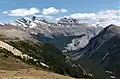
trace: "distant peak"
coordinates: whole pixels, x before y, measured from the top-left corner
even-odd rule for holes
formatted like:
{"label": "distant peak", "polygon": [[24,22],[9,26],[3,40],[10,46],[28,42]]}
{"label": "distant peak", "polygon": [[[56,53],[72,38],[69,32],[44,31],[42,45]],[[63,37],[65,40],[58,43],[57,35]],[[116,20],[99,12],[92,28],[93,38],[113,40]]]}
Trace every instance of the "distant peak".
{"label": "distant peak", "polygon": [[109,29],[108,30],[120,29],[120,26],[118,26],[116,25],[112,24],[107,27],[105,27]]}
{"label": "distant peak", "polygon": [[36,16],[33,16],[32,19],[32,21],[35,21],[36,20]]}
{"label": "distant peak", "polygon": [[112,24],[108,26],[101,31],[101,32],[105,31],[103,32],[109,32],[112,33],[110,32],[116,33],[120,33],[120,26],[119,26]]}
{"label": "distant peak", "polygon": [[113,24],[108,25],[111,27],[112,26],[117,26]]}
{"label": "distant peak", "polygon": [[77,19],[69,18],[63,17],[65,18],[61,18],[58,22],[58,24],[78,24],[79,23]]}

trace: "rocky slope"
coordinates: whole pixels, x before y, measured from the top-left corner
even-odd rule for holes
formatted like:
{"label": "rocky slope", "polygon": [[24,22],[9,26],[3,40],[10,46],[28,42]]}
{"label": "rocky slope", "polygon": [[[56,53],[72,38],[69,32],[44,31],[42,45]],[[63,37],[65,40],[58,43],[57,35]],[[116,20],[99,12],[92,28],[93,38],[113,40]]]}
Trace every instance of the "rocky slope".
{"label": "rocky slope", "polygon": [[[91,72],[96,71],[97,74],[97,69],[94,67],[91,71],[92,66],[93,65],[96,64],[97,64],[105,69],[106,73],[113,74],[109,77],[113,78],[118,79],[120,78],[119,73],[120,75],[120,52],[119,54],[120,50],[120,43],[119,45],[120,39],[120,27],[115,25],[109,25],[109,26],[103,29],[98,35],[91,39],[87,46],[79,52],[76,53],[71,55],[70,57],[74,60],[78,61],[79,63],[83,64],[83,62],[86,63],[83,61],[89,61],[89,67],[87,65],[87,69],[90,70]],[[93,62],[95,62],[91,65],[90,63]],[[84,63],[84,67],[86,67],[85,65]],[[116,78],[114,77],[116,76]]]}
{"label": "rocky slope", "polygon": [[[39,68],[28,64],[26,63],[25,63],[16,57],[15,56],[15,55],[11,53],[13,52],[6,50],[9,48],[4,49],[6,48],[2,48],[0,45],[0,79],[47,79],[49,78],[54,79],[52,78],[57,79],[76,79],[74,78],[65,76],[53,73],[54,72],[46,71],[44,70],[39,67]],[[82,79],[84,79],[83,77]]]}

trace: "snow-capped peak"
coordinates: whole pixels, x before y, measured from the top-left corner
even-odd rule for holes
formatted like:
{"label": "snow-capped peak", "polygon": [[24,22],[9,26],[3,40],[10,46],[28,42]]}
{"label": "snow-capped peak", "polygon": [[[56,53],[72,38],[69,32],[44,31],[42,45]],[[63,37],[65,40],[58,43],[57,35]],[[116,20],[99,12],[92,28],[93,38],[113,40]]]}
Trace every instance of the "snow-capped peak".
{"label": "snow-capped peak", "polygon": [[41,24],[42,25],[46,24],[47,21],[43,18],[39,18],[35,16],[34,16],[31,18],[27,17],[18,19],[14,22],[16,23],[10,23],[12,24],[16,25],[14,24],[18,25],[23,26],[26,28],[26,27],[29,28],[34,28],[39,25]]}

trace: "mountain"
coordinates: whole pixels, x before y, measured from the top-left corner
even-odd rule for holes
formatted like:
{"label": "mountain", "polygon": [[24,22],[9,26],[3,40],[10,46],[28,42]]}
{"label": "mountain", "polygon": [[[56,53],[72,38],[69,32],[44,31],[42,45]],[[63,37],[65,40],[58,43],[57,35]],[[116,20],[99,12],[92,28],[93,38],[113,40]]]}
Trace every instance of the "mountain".
{"label": "mountain", "polygon": [[58,24],[62,24],[71,25],[75,25],[79,24],[79,21],[77,19],[69,18],[61,18],[58,22]]}
{"label": "mountain", "polygon": [[[49,43],[56,45],[58,49],[63,50],[63,49],[71,51],[71,50],[75,50],[81,48],[82,48],[87,45],[87,44],[91,38],[98,34],[99,32],[103,27],[99,26],[97,27],[94,25],[93,25],[86,23],[77,23],[79,22],[75,19],[71,19],[63,18],[58,21],[58,23],[51,23],[47,21],[43,18],[33,16],[32,18],[22,18],[18,19],[14,22],[10,23],[11,25],[16,26],[25,30],[28,32],[37,39],[44,42]],[[71,41],[74,40],[77,39],[77,41],[78,45],[75,45],[77,44]],[[67,22],[65,23],[60,23],[62,22]],[[69,23],[70,21],[70,25]]]}
{"label": "mountain", "polygon": [[[104,68],[106,73],[113,74],[109,77],[116,79],[119,79],[120,77],[120,50],[120,43],[119,45],[120,39],[120,26],[118,26],[111,24],[113,25],[110,25],[102,30],[101,31],[98,35],[92,38],[87,45],[87,46],[80,51],[76,53],[70,55],[71,59],[78,62],[88,69],[91,72],[95,74],[97,74],[97,69],[95,66],[91,71],[91,67],[92,68],[94,64],[96,64]],[[90,64],[86,64],[90,66],[86,66],[85,62],[88,61],[90,62],[88,63]],[[99,74],[101,74],[100,71],[99,69]],[[95,63],[91,64],[90,63],[94,62]],[[117,78],[114,78],[115,77]]]}
{"label": "mountain", "polygon": [[[17,59],[18,59],[28,67],[31,66],[44,69],[44,70],[49,71],[50,71],[64,75],[68,75],[72,77],[79,78],[84,77],[82,78],[90,77],[88,78],[104,79],[112,79],[119,78],[119,69],[120,71],[119,64],[119,46],[120,28],[119,26],[111,25],[103,29],[99,24],[84,23],[80,23],[76,20],[71,18],[70,19],[66,18],[62,18],[58,23],[52,23],[48,21],[47,22],[44,18],[40,18],[38,17],[34,16],[31,18],[22,18],[18,19],[14,22],[7,23],[5,24],[1,23],[0,26],[0,47],[1,47],[13,54],[12,58],[16,60]],[[21,63],[20,66],[22,66]]]}
{"label": "mountain", "polygon": [[[70,75],[70,76],[79,78],[82,77],[94,77],[89,74],[87,74],[87,75],[83,73],[84,70],[70,61],[69,57],[68,57],[62,53],[61,49],[67,48],[66,49],[68,50],[75,50],[79,48],[82,48],[87,45],[88,41],[100,31],[101,27],[96,27],[88,24],[82,23],[84,24],[74,24],[70,25],[62,24],[56,24],[48,22],[43,18],[40,18],[33,16],[32,19],[28,18],[22,18],[18,19],[14,22],[4,24],[0,24],[0,35],[1,47],[2,47],[12,52],[15,56],[16,57],[25,63],[42,68],[49,71],[49,70],[60,74],[66,75]],[[67,44],[71,43],[72,42],[73,46],[69,49],[69,45]],[[73,40],[74,40],[76,39],[78,40],[74,42],[71,41]],[[85,40],[86,40],[86,42],[82,42]],[[74,45],[76,48],[74,49]],[[80,47],[77,47],[78,46]]]}
{"label": "mountain", "polygon": [[[60,74],[68,76],[66,75],[68,75],[72,77],[80,78],[83,77],[83,78],[90,77],[89,75],[85,75],[83,74],[83,70],[80,68],[69,61],[65,55],[63,55],[61,50],[57,49],[55,45],[43,42],[44,41],[40,41],[35,38],[34,37],[30,32],[23,28],[9,24],[3,24],[5,25],[0,25],[0,46],[3,50],[0,51],[5,51],[7,52],[0,52],[4,57],[4,54],[2,53],[8,53],[8,55],[6,56],[5,54],[6,60],[8,56],[9,57],[10,57],[9,61],[7,62],[4,61],[3,66],[4,67],[8,69],[7,67],[9,67],[13,66],[13,68],[14,69],[19,69],[23,67],[24,68],[40,68],[46,71],[54,72]],[[18,60],[22,63],[18,63],[16,60]],[[13,63],[13,64],[7,63],[9,62],[13,62]],[[7,64],[9,64],[9,66],[5,66]],[[3,62],[2,60],[1,64]],[[14,65],[16,66],[14,68]],[[18,65],[20,66],[16,67]],[[12,61],[14,60],[15,60],[16,61]],[[10,52],[10,56],[9,55]],[[11,55],[12,53],[12,57]],[[10,59],[14,59],[12,60]],[[2,67],[1,65],[0,67]],[[5,65],[4,64],[5,62]]]}

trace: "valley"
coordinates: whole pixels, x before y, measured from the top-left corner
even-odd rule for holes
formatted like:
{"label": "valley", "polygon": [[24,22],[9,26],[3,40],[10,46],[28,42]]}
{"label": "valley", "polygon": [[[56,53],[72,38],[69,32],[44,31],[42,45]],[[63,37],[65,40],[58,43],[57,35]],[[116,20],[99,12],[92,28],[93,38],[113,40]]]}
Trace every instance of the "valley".
{"label": "valley", "polygon": [[[3,57],[1,60],[1,71],[5,72],[0,74],[5,76],[4,77],[4,78],[8,78],[7,74],[8,75],[12,78],[16,77],[20,77],[24,79],[29,78],[33,79],[35,78],[39,79],[41,76],[41,79],[45,79],[49,77],[57,79],[63,78],[68,79],[76,78],[101,79],[112,79],[119,78],[119,47],[119,37],[120,29],[119,31],[119,26],[113,25],[106,26],[105,28],[101,27],[90,26],[87,24],[72,24],[74,25],[61,23],[54,25],[56,24],[51,24],[47,22],[34,17],[34,22],[33,20],[21,19],[17,22],[13,23],[0,25],[0,40],[1,54],[5,50],[6,54],[8,52],[12,54],[10,55],[5,56],[6,58]],[[31,24],[35,25],[34,28]],[[24,71],[26,73],[20,73]],[[72,76],[70,77],[64,77],[66,76]],[[57,75],[57,74],[61,74],[61,75]],[[10,64],[7,66],[5,65]],[[114,42],[114,47],[113,45]],[[13,64],[10,63],[12,62]],[[53,73],[58,73],[56,74]]]}

